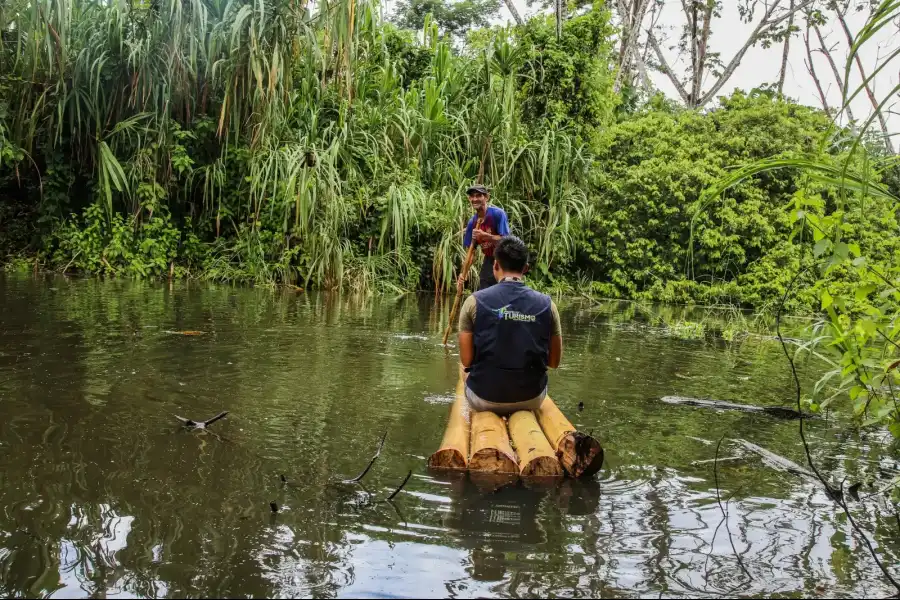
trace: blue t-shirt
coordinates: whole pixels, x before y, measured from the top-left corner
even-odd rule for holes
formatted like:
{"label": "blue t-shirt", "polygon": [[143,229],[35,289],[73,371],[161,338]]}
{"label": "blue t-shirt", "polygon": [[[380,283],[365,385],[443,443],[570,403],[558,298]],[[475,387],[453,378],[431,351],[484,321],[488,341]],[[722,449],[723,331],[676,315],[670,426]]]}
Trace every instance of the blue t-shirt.
{"label": "blue t-shirt", "polygon": [[[488,206],[485,217],[479,229],[495,235],[505,236],[510,234],[508,219],[506,213],[501,208],[494,206]],[[477,214],[472,216],[467,225],[464,237],[464,247],[468,248],[471,245],[474,226],[477,219]],[[485,242],[480,245],[485,256],[493,256],[494,248],[494,242]]]}

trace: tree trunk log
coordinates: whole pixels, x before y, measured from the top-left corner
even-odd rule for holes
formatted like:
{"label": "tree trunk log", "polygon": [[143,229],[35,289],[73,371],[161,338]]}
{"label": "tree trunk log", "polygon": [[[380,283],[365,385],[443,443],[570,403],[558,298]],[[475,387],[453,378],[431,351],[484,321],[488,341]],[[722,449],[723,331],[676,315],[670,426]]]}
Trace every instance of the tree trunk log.
{"label": "tree trunk log", "polygon": [[518,473],[518,468],[507,430],[506,424],[501,417],[490,411],[480,411],[472,413],[471,436],[471,456],[468,467],[470,471],[483,471],[495,473]]}
{"label": "tree trunk log", "polygon": [[542,429],[561,464],[572,477],[589,477],[598,472],[602,466],[604,458],[604,450],[597,439],[577,431],[548,395],[537,412],[537,417]]}
{"label": "tree trunk log", "polygon": [[519,475],[524,478],[537,478],[562,477],[564,473],[555,452],[531,411],[518,411],[509,417],[509,428],[511,436],[519,457]]}
{"label": "tree trunk log", "polygon": [[460,370],[460,376],[456,390],[456,397],[451,409],[448,424],[440,447],[429,459],[428,464],[430,468],[446,470],[465,470],[468,464],[470,433],[470,412],[464,392],[465,373]]}

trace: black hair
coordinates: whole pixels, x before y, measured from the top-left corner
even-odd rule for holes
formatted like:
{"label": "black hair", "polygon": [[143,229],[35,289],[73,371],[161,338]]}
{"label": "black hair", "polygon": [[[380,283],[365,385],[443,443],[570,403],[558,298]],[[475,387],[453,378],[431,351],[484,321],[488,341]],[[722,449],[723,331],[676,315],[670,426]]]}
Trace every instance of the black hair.
{"label": "black hair", "polygon": [[524,242],[516,236],[509,235],[502,238],[497,245],[494,253],[495,259],[504,271],[520,273],[524,271],[525,267],[528,263],[529,253],[528,249]]}

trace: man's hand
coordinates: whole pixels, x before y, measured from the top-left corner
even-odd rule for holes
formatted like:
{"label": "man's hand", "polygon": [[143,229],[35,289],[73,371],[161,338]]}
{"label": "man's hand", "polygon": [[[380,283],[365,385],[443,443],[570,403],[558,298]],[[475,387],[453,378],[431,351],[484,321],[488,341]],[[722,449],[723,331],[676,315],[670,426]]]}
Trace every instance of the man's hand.
{"label": "man's hand", "polygon": [[493,236],[487,232],[477,229],[473,231],[473,237],[476,243],[480,244],[484,242],[491,241],[493,240]]}

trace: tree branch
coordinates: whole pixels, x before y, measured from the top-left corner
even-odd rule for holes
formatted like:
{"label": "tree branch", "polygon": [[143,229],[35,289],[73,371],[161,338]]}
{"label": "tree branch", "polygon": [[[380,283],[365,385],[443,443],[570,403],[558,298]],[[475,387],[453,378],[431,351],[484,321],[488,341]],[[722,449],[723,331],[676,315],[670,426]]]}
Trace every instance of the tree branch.
{"label": "tree branch", "polygon": [[786,74],[789,52],[791,35],[791,31],[793,28],[794,16],[795,12],[794,10],[795,0],[790,0],[790,15],[788,23],[788,29],[785,36],[781,66],[779,74],[778,89],[779,95],[783,95],[783,90]]}
{"label": "tree branch", "polygon": [[619,53],[619,62],[614,87],[616,93],[620,90],[623,77],[627,74],[629,80],[631,73],[631,65],[632,59],[647,86],[648,80],[643,61],[637,49],[640,27],[644,19],[650,0],[631,0],[631,11],[624,0],[617,0],[617,6],[623,20],[623,31]]}
{"label": "tree branch", "polygon": [[828,105],[826,96],[823,89],[814,67],[811,47],[809,41],[809,31],[811,26],[807,22],[807,30],[803,37],[807,55],[807,60],[803,61],[809,73],[813,80],[819,95],[823,108],[826,113],[831,113]]}
{"label": "tree branch", "polygon": [[695,91],[692,92],[692,99],[696,100],[700,95],[706,66],[708,42],[710,35],[713,7],[713,3],[709,1],[703,15],[704,22],[701,36],[698,42],[698,51],[697,66],[694,79],[695,83]]}
{"label": "tree branch", "polygon": [[504,0],[504,3],[512,15],[518,26],[519,25],[523,25],[524,21],[521,16],[514,4],[512,0]]}
{"label": "tree branch", "polygon": [[747,51],[758,41],[760,37],[797,12],[813,4],[817,0],[807,0],[776,18],[771,17],[782,0],[774,0],[764,16],[747,40],[743,47],[737,52],[713,87],[703,96],[697,104],[698,107],[706,104],[714,97],[730,78],[739,65]]}
{"label": "tree branch", "polygon": [[[818,25],[814,25],[813,28],[821,45],[819,50],[827,59],[837,83],[842,98],[846,98],[845,91],[844,82],[840,75],[839,71],[831,54],[831,50],[826,47],[824,38]],[[850,120],[855,122],[855,118],[849,104],[847,107],[847,114]]]}
{"label": "tree branch", "polygon": [[[893,154],[894,150],[885,118],[883,114],[879,109],[879,103],[871,87],[867,81],[867,77],[858,51],[855,55],[855,62],[863,82],[863,86],[870,101],[877,115],[884,139],[884,145],[889,152]],[[854,40],[852,35],[846,22],[845,16],[839,9],[836,2],[831,2],[831,7],[837,15],[839,22],[844,33],[849,47],[852,48],[854,44]]]}
{"label": "tree branch", "polygon": [[686,105],[690,105],[690,97],[682,84],[678,79],[667,62],[657,41],[652,31],[648,29],[647,33],[649,42],[655,53],[660,64],[660,68],[668,77],[673,84]]}

